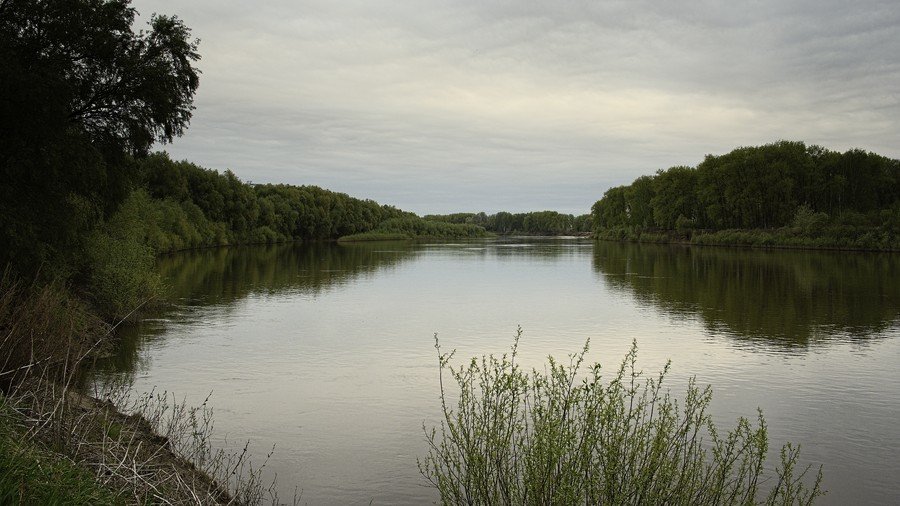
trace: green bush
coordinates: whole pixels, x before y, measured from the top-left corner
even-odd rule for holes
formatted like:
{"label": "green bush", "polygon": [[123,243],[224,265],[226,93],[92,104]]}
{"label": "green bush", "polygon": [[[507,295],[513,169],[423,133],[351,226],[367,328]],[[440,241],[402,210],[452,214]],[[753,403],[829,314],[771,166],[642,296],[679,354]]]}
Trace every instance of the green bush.
{"label": "green bush", "polygon": [[[457,368],[449,365],[453,354],[441,354],[438,343],[443,419],[439,429],[425,430],[430,452],[419,464],[420,471],[439,492],[443,504],[757,504],[808,504],[821,494],[821,468],[810,486],[805,477],[809,468],[796,473],[800,449],[787,444],[781,449],[781,461],[770,491],[761,491],[768,445],[766,426],[761,412],[755,425],[741,417],[733,430],[721,434],[708,413],[712,390],[698,388],[692,380],[681,403],[662,388],[669,365],[656,377],[647,379],[635,369],[636,344],[610,381],[603,380],[599,363],[581,371],[586,349],[571,357],[567,366],[551,360],[545,371],[526,372],[515,362],[520,330],[510,355],[481,357]],[[444,382],[448,373],[459,389],[457,405],[453,408]]]}
{"label": "green bush", "polygon": [[821,212],[815,212],[809,207],[805,205],[801,205],[797,210],[792,223],[793,226],[803,233],[808,234],[816,234],[820,233],[829,220],[828,214]]}
{"label": "green bush", "polygon": [[88,252],[91,268],[89,287],[92,299],[107,316],[114,318],[124,318],[158,294],[161,288],[161,282],[158,275],[154,270],[154,257],[151,249],[134,238],[124,237],[114,237],[100,232],[93,235]]}
{"label": "green bush", "polygon": [[458,224],[425,220],[417,217],[406,217],[404,218],[392,218],[384,221],[372,232],[388,234],[404,234],[412,238],[451,238],[484,237],[486,233],[483,227],[471,224]]}

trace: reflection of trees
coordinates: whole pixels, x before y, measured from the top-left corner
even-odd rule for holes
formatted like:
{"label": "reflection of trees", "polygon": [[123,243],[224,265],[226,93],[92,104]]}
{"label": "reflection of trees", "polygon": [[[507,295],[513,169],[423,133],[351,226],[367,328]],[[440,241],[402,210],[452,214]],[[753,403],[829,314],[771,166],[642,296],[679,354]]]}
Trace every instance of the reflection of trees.
{"label": "reflection of trees", "polygon": [[221,248],[184,252],[164,257],[159,261],[159,271],[169,288],[169,297],[173,300],[188,300],[193,304],[220,304],[235,301],[257,292],[272,293],[289,290],[307,293],[318,293],[328,288],[393,265],[414,255],[414,247],[407,243],[379,243],[341,244],[323,243],[256,246]]}
{"label": "reflection of trees", "polygon": [[166,256],[159,260],[158,270],[167,286],[166,304],[143,322],[121,327],[117,333],[119,340],[116,353],[99,365],[101,369],[112,369],[120,371],[133,371],[140,358],[139,352],[143,341],[165,332],[167,319],[191,319],[198,306],[225,306],[253,294],[292,292],[317,294],[327,289],[396,265],[415,256],[418,248],[410,243],[355,243],[346,245],[331,243],[269,245],[206,249],[182,252]]}
{"label": "reflection of trees", "polygon": [[99,365],[101,370],[132,371],[137,367],[143,343],[165,333],[173,321],[192,321],[207,313],[209,306],[214,311],[229,311],[233,304],[251,295],[289,292],[315,294],[395,266],[427,252],[472,255],[485,258],[524,259],[531,261],[550,261],[565,255],[583,255],[591,245],[590,241],[553,238],[527,238],[506,237],[497,239],[461,240],[450,243],[385,242],[296,244],[213,248],[181,252],[161,257],[158,268],[168,291],[162,308],[142,322],[121,327],[117,332],[119,340],[115,354]]}
{"label": "reflection of trees", "polygon": [[586,254],[591,246],[590,240],[552,237],[530,237],[502,237],[487,243],[489,247],[484,250],[486,256],[491,255],[499,258],[510,259],[516,257],[526,258],[531,261],[538,260],[553,260],[563,257],[569,257],[578,255],[580,251]]}
{"label": "reflection of trees", "polygon": [[722,329],[741,337],[774,339],[786,345],[807,345],[826,334],[844,333],[864,337],[883,331],[896,322],[900,314],[900,261],[897,255],[835,252],[787,251],[768,251],[716,248],[693,248],[599,242],[595,244],[593,266],[611,288],[632,293],[641,303],[650,304],[676,314],[697,315],[712,329]]}
{"label": "reflection of trees", "polygon": [[576,242],[551,238],[503,239],[464,241],[452,244],[399,242],[324,243],[215,248],[188,251],[166,256],[159,260],[159,271],[168,288],[168,299],[174,302],[186,301],[194,305],[223,304],[239,300],[252,293],[274,293],[288,290],[306,293],[316,293],[413,258],[424,250],[457,248],[466,250],[467,254],[504,257],[516,256],[550,258],[574,254],[572,249],[559,247]]}

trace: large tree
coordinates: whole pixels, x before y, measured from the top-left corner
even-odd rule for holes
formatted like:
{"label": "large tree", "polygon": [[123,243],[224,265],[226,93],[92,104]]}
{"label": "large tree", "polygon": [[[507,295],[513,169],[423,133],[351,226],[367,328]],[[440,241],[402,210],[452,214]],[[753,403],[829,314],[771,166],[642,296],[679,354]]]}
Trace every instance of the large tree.
{"label": "large tree", "polygon": [[128,0],[0,0],[0,143],[0,261],[26,271],[46,262],[66,264],[78,255],[78,239],[104,215],[112,211],[128,191],[130,158],[145,156],[154,142],[167,142],[182,134],[191,117],[193,97],[199,84],[197,41],[191,38],[190,30],[176,17],[152,16],[147,30],[132,30],[137,13]]}

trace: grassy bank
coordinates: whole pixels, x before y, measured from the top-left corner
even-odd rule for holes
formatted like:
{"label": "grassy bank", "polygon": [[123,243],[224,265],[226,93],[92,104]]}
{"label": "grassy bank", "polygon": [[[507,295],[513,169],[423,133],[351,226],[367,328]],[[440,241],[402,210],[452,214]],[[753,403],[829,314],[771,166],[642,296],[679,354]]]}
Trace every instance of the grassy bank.
{"label": "grassy bank", "polygon": [[386,241],[404,241],[412,239],[409,235],[400,233],[378,232],[365,232],[367,233],[351,234],[353,235],[344,236],[338,239],[338,243],[351,242],[363,242]]}
{"label": "grassy bank", "polygon": [[117,492],[100,484],[89,470],[73,462],[64,455],[52,450],[30,436],[29,426],[25,418],[9,406],[5,396],[0,395],[0,504],[58,504],[81,505],[110,505],[122,502]]}
{"label": "grassy bank", "polygon": [[212,444],[212,412],[204,405],[194,408],[166,393],[134,394],[127,385],[111,385],[86,396],[79,387],[79,375],[108,343],[112,329],[62,285],[23,282],[7,271],[0,279],[0,452],[0,502],[26,504],[258,504],[274,497],[274,484],[263,485],[261,467],[250,464],[248,447],[238,452],[217,451]]}
{"label": "grassy bank", "polygon": [[594,233],[594,237],[601,240],[651,243],[660,243],[729,246],[739,246],[764,248],[809,249],[872,251],[900,251],[900,235],[891,230],[880,227],[862,227],[835,225],[821,231],[810,232],[798,227],[784,227],[776,229],[733,229],[713,231],[699,230],[666,231],[656,230],[643,230],[625,227],[598,230]]}

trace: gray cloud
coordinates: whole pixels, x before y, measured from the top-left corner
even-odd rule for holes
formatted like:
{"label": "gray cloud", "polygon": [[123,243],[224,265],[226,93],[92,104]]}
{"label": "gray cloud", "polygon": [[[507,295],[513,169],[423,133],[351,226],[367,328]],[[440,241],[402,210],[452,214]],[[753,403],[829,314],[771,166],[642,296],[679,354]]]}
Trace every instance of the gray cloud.
{"label": "gray cloud", "polygon": [[583,213],[607,188],[671,165],[696,164],[704,155],[782,139],[801,140],[839,150],[858,147],[894,157],[900,156],[900,102],[896,88],[900,78],[900,7],[893,1],[839,2],[835,1],[679,2],[631,1],[626,2],[290,1],[253,2],[134,0],[140,13],[178,13],[201,39],[203,76],[190,131],[167,148],[173,156],[218,169],[230,168],[245,180],[317,185],[421,212],[555,209]]}

